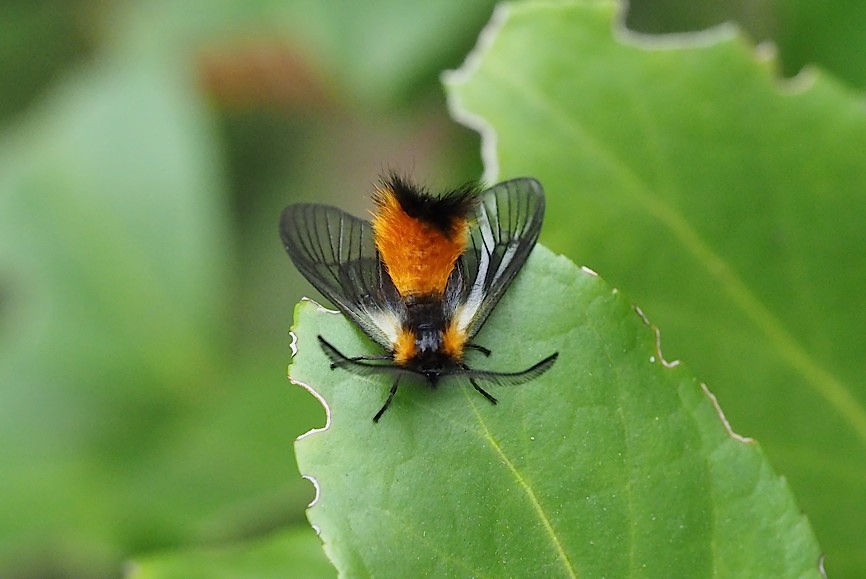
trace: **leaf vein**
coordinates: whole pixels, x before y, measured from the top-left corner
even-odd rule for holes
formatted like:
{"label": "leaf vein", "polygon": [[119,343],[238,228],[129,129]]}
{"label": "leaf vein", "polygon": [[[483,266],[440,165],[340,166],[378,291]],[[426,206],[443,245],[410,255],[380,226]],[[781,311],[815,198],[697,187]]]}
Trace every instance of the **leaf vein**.
{"label": "leaf vein", "polygon": [[574,566],[570,560],[558,535],[552,525],[551,521],[531,486],[493,436],[482,417],[474,401],[469,398],[467,390],[463,390],[469,401],[472,409],[482,429],[483,438],[500,458],[513,477],[518,486],[524,493],[550,539],[557,554],[569,578],[576,579],[577,575]]}
{"label": "leaf vein", "polygon": [[453,563],[462,569],[466,576],[476,577],[484,579],[489,577],[489,576],[479,572],[479,570],[464,560],[455,556],[453,550],[447,551],[439,549],[436,545],[427,538],[423,532],[419,532],[418,528],[406,520],[398,516],[395,512],[385,509],[381,509],[382,513],[390,518],[402,527],[403,531],[412,535],[415,540],[415,545],[423,545],[439,558]]}

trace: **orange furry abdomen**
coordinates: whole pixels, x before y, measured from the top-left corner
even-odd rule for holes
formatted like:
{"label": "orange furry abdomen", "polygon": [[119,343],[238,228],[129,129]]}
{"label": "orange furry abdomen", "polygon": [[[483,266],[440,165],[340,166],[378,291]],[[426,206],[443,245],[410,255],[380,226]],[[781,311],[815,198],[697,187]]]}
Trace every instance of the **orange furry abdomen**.
{"label": "orange furry abdomen", "polygon": [[372,224],[376,246],[391,278],[399,293],[404,297],[415,295],[443,294],[448,280],[458,259],[466,250],[469,224],[465,218],[458,219],[449,236],[435,226],[410,216],[403,209],[391,190],[379,190],[378,207],[373,217]]}

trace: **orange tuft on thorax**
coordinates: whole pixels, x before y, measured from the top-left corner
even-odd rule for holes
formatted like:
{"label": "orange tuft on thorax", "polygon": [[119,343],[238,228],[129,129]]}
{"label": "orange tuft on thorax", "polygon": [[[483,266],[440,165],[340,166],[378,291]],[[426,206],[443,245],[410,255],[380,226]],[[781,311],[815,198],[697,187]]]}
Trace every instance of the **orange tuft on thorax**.
{"label": "orange tuft on thorax", "polygon": [[467,246],[469,224],[465,217],[458,217],[449,235],[434,225],[410,216],[404,211],[392,190],[385,188],[377,192],[377,210],[374,214],[372,224],[376,246],[395,286],[403,297],[415,295],[442,295],[457,260],[464,252]]}
{"label": "orange tuft on thorax", "polygon": [[456,319],[447,326],[443,335],[443,350],[453,361],[462,361],[468,336],[465,332],[459,329]]}
{"label": "orange tuft on thorax", "polygon": [[410,330],[403,329],[398,334],[394,346],[393,358],[395,363],[402,365],[406,365],[416,354],[416,335]]}

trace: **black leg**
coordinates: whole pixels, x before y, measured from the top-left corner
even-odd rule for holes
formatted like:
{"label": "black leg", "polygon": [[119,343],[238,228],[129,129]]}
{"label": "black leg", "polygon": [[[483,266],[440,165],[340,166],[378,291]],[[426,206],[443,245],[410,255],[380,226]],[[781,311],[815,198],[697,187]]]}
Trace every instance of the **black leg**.
{"label": "black leg", "polygon": [[491,354],[491,350],[479,345],[470,343],[465,345],[465,349],[472,349],[480,352],[488,358]]}
{"label": "black leg", "polygon": [[373,418],[374,423],[378,423],[380,418],[390,405],[394,397],[398,387],[400,381],[400,377],[399,375],[391,388],[387,399],[382,407],[376,414]]}
{"label": "black leg", "polygon": [[333,370],[339,367],[343,367],[346,363],[370,361],[377,361],[392,360],[392,356],[383,354],[379,355],[348,357],[338,350],[331,344],[324,339],[320,334],[318,339],[322,348],[326,355],[331,360],[330,369]]}
{"label": "black leg", "polygon": [[[498,404],[498,400],[490,394],[480,387],[474,378],[469,378],[469,380],[474,389],[484,396],[484,397],[494,405]],[[463,370],[470,371],[470,368],[464,364],[459,365]]]}
{"label": "black leg", "polygon": [[331,361],[330,366],[331,371],[337,369],[337,363],[334,357],[344,360],[348,358],[344,355],[320,335],[317,336],[320,345],[327,356]]}
{"label": "black leg", "polygon": [[498,400],[479,386],[475,380],[470,378],[470,382],[476,391],[477,391],[481,394],[489,401],[494,405],[498,404]]}
{"label": "black leg", "polygon": [[[498,400],[479,386],[477,382],[473,378],[469,378],[469,380],[474,389],[484,396],[484,397],[494,405],[498,404]],[[470,369],[467,365],[463,364],[458,365],[464,370],[469,371]]]}
{"label": "black leg", "polygon": [[391,355],[381,355],[363,356],[349,357],[348,360],[355,361],[371,361],[388,360],[392,360],[393,358]]}

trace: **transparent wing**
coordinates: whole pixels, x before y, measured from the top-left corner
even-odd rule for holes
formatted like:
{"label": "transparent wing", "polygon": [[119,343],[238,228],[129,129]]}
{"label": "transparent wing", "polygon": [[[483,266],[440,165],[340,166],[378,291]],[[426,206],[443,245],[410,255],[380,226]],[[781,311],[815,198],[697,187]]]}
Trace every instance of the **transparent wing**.
{"label": "transparent wing", "polygon": [[543,188],[539,182],[530,178],[520,178],[500,183],[482,193],[470,234],[471,238],[466,253],[459,259],[456,274],[461,281],[455,316],[459,326],[470,338],[478,332],[493,308],[501,298],[526,260],[538,238],[543,220],[545,204]]}
{"label": "transparent wing", "polygon": [[280,236],[291,260],[308,281],[343,313],[353,321],[372,339],[388,350],[392,348],[406,308],[379,258],[373,238],[372,228],[369,222],[359,219],[333,207],[316,204],[296,204],[286,208],[281,215]]}

